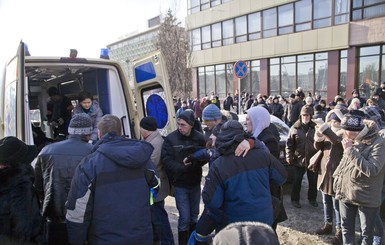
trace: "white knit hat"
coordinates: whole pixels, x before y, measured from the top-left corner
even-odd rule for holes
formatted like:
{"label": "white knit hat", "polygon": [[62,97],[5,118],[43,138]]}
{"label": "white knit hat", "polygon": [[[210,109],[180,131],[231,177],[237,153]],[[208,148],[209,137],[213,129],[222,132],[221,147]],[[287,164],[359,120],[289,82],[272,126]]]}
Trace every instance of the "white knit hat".
{"label": "white knit hat", "polygon": [[71,120],[69,125],[68,132],[69,134],[82,135],[87,135],[91,134],[93,130],[91,117],[88,114],[84,113],[74,114]]}

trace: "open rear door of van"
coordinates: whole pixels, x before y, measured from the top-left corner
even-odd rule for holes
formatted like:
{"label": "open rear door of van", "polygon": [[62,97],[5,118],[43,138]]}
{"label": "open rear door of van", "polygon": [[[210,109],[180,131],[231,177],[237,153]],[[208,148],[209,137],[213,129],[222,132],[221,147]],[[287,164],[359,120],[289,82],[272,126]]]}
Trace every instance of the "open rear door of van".
{"label": "open rear door of van", "polygon": [[9,136],[14,136],[25,142],[27,144],[34,144],[32,133],[30,124],[31,124],[29,115],[28,100],[28,88],[25,76],[25,67],[24,63],[25,59],[25,45],[21,40],[16,55],[7,63],[4,88],[4,105],[2,109],[4,110],[3,114],[4,118],[4,137]]}
{"label": "open rear door of van", "polygon": [[146,116],[153,116],[157,121],[158,129],[163,136],[165,136],[176,129],[175,109],[173,103],[166,65],[161,52],[157,51],[144,58],[135,61],[133,66],[134,70],[134,82],[137,108],[139,120]]}

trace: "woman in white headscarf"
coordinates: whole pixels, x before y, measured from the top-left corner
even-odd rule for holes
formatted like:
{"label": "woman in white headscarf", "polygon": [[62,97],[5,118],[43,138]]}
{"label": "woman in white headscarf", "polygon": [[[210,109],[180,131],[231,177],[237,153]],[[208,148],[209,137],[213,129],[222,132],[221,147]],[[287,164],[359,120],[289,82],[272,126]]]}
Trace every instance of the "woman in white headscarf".
{"label": "woman in white headscarf", "polygon": [[[279,134],[275,126],[270,123],[270,115],[268,111],[264,108],[260,106],[250,108],[247,112],[246,121],[247,132],[251,134],[256,139],[258,139],[264,143],[267,147],[272,155],[279,159],[279,151],[280,153],[279,144]],[[278,135],[274,134],[278,133]]]}

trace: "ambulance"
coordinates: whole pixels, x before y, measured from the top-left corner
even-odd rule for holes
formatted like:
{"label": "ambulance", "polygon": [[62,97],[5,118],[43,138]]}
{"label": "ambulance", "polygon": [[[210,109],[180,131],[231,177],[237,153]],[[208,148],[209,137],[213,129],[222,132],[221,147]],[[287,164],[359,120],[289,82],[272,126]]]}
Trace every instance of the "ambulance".
{"label": "ambulance", "polygon": [[134,88],[131,87],[120,63],[107,59],[107,55],[99,59],[78,58],[74,56],[68,57],[40,57],[30,56],[26,45],[21,41],[15,56],[9,60],[6,64],[0,85],[0,137],[15,136],[28,144],[37,144],[36,128],[48,138],[53,140],[53,130],[47,120],[47,103],[50,99],[47,92],[50,87],[56,87],[60,94],[69,98],[74,106],[78,103],[77,96],[81,91],[89,91],[98,102],[104,114],[112,114],[120,118],[124,135],[134,139],[140,139],[139,122],[145,116],[152,116],[157,119],[158,129],[162,135],[166,135],[176,129],[175,109],[174,109],[166,67],[161,52],[157,51],[141,59],[136,60],[133,65],[134,79]]}

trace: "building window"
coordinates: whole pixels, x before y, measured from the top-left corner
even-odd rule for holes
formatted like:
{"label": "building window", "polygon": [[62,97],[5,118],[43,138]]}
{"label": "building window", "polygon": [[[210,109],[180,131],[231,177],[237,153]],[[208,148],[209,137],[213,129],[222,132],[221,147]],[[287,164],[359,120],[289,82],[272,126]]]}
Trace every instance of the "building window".
{"label": "building window", "polygon": [[229,93],[233,93],[234,89],[233,91],[233,64],[226,64],[226,92]]}
{"label": "building window", "polygon": [[218,5],[232,1],[233,0],[188,0],[188,13],[189,15],[214,7]]}
{"label": "building window", "polygon": [[334,0],[334,24],[340,24],[347,23],[349,20],[349,0]]}
{"label": "building window", "polygon": [[189,8],[189,12],[188,10],[189,14],[191,14],[196,13],[200,11],[200,0],[191,0],[187,1],[190,3],[189,6],[190,4]]}
{"label": "building window", "polygon": [[192,39],[192,50],[194,51],[201,50],[201,31],[199,27],[198,29],[192,30],[191,34],[192,36],[191,41]]}
{"label": "building window", "polygon": [[198,80],[199,96],[200,98],[204,97],[206,94],[205,85],[206,87],[205,83],[206,85],[205,76],[205,68],[203,67],[199,67],[198,70]]}
{"label": "building window", "polygon": [[226,84],[225,69],[225,65],[223,64],[219,65],[216,65],[215,68],[215,83],[216,85],[215,94],[219,96],[219,98],[222,98],[226,96]]}
{"label": "building window", "polygon": [[254,60],[252,61],[251,62],[251,68],[249,73],[251,73],[251,92],[255,94],[256,93],[260,91],[260,61],[258,60]]}
{"label": "building window", "polygon": [[293,4],[289,4],[285,5],[278,7],[278,34],[281,35],[291,33],[294,31],[293,27],[293,23],[294,17],[293,19],[294,14],[293,9]]}
{"label": "building window", "polygon": [[234,43],[234,26],[233,19],[225,21],[222,22],[223,38],[223,44],[224,46],[229,45]]}
{"label": "building window", "polygon": [[300,31],[309,30],[311,29],[312,11],[312,1],[310,0],[303,0],[301,1],[295,2],[295,31]]}
{"label": "building window", "polygon": [[222,41],[222,34],[221,23],[216,23],[211,26],[212,42],[212,47],[217,47],[222,46],[221,39]]}
{"label": "building window", "polygon": [[383,0],[364,0],[366,1],[358,0],[353,0],[352,15],[352,19],[355,20],[368,19],[383,16],[385,16],[385,1]]}
{"label": "building window", "polygon": [[247,41],[247,23],[246,16],[240,16],[242,17],[235,18],[235,39],[236,43],[243,42]]}
{"label": "building window", "polygon": [[210,8],[210,1],[208,0],[201,0],[201,10],[204,10]]}
{"label": "building window", "polygon": [[215,73],[214,66],[206,66],[205,69],[205,79],[206,83],[205,90],[206,94],[211,94],[211,92],[215,92]]}
{"label": "building window", "polygon": [[263,18],[263,37],[265,38],[275,36],[277,35],[277,8],[273,8],[271,9],[265,10],[262,12]]}
{"label": "building window", "polygon": [[369,98],[371,95],[379,85],[380,71],[380,64],[381,46],[372,46],[370,47],[366,47],[360,48],[359,67],[359,82],[358,87],[360,91],[360,94],[362,97]]}
{"label": "building window", "polygon": [[297,57],[298,64],[297,69],[297,78],[298,86],[303,88],[303,91],[313,91],[314,85],[314,63],[313,54],[308,54],[306,55],[301,55]]}
{"label": "building window", "polygon": [[281,88],[279,93],[286,98],[290,96],[296,88],[296,56],[288,56],[290,57],[285,57],[281,58],[280,72],[281,78],[280,76],[281,84]]}
{"label": "building window", "polygon": [[328,54],[326,53],[319,53],[315,54],[315,71],[314,69],[315,75],[314,73],[315,79],[315,91],[317,91],[321,97],[326,98],[327,96],[327,92],[328,72]]}
{"label": "building window", "polygon": [[341,50],[340,53],[340,69],[339,94],[344,97],[346,96],[346,90],[347,72],[347,50]]}
{"label": "building window", "polygon": [[221,1],[219,0],[211,0],[211,7],[213,7],[221,4]]}
{"label": "building window", "polygon": [[318,0],[313,2],[313,11],[314,15],[313,26],[314,29],[331,26],[331,19],[332,1],[330,0]]}
{"label": "building window", "polygon": [[211,35],[210,26],[206,26],[201,28],[202,32],[201,34],[202,42],[202,49],[206,49],[211,48]]}
{"label": "building window", "polygon": [[253,40],[262,38],[261,37],[261,13],[259,12],[255,12],[257,13],[249,14],[248,17],[248,40]]}
{"label": "building window", "polygon": [[270,59],[270,66],[269,87],[269,94],[272,95],[279,94],[280,92],[280,62],[279,58],[272,58],[274,59]]}
{"label": "building window", "polygon": [[381,61],[382,66],[381,73],[381,82],[385,82],[385,45],[383,45],[382,48],[382,55],[381,60],[382,62]]}

